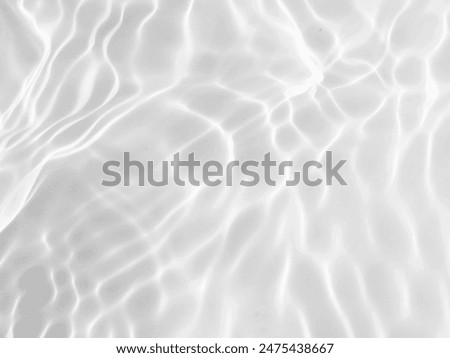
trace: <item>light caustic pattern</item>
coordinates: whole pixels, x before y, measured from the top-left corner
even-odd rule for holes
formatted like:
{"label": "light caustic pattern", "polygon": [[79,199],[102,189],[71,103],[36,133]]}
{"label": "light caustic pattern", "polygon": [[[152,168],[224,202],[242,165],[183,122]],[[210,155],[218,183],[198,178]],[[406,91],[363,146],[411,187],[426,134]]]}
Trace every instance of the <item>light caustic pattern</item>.
{"label": "light caustic pattern", "polygon": [[[251,337],[274,336],[315,337],[450,336],[450,283],[449,279],[450,197],[450,3],[446,1],[341,0],[287,1],[175,1],[27,1],[3,1],[0,5],[0,79],[1,146],[0,173],[0,335],[12,337],[180,337]],[[322,160],[327,149],[346,162],[344,175],[349,186],[292,187],[259,185],[251,188],[236,186],[102,187],[102,162],[120,159],[125,150],[138,160],[166,160],[179,151],[184,156],[193,151],[200,160],[260,159],[269,151],[279,160]]]}

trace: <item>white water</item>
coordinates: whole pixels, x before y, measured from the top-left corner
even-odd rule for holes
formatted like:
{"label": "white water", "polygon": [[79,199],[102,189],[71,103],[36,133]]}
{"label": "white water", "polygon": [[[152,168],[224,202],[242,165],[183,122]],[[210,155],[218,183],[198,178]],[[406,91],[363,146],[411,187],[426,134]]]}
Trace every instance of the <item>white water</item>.
{"label": "white water", "polygon": [[[450,105],[450,5],[448,1],[339,0],[281,1],[161,1],[59,1],[29,0],[0,3],[0,147],[0,336],[151,337],[287,336],[306,337],[450,336],[449,238],[450,234]],[[201,160],[259,159],[269,151],[280,160],[323,159],[326,149],[347,160],[345,176],[349,186],[291,187],[149,187],[101,187],[103,161],[120,159],[125,150],[141,161],[169,159],[174,152],[193,153]]]}

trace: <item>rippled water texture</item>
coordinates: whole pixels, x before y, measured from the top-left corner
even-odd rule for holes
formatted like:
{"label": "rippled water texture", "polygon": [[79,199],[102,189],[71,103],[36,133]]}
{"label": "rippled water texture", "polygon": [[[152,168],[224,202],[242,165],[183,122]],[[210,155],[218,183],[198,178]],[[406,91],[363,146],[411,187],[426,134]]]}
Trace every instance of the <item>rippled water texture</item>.
{"label": "rippled water texture", "polygon": [[[236,0],[46,1],[2,1],[0,5],[0,114],[0,335],[12,337],[105,337],[261,337],[265,336],[310,337],[450,336],[449,238],[450,234],[450,5],[449,1],[345,0],[240,1]],[[194,153],[199,160],[259,159],[269,150],[278,160],[321,160],[327,150],[347,160],[344,174],[349,186],[292,187],[259,185],[253,188],[220,186],[102,187],[102,162],[119,158],[127,150],[138,160],[168,160],[175,152]]]}

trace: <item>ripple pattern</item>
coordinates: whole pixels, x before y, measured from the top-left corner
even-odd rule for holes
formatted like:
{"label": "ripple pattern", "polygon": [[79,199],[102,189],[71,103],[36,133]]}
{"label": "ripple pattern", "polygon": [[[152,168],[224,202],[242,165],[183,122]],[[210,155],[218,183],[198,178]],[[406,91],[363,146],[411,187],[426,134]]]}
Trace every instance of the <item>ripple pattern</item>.
{"label": "ripple pattern", "polygon": [[[128,1],[60,0],[21,0],[0,2],[0,184],[0,337],[450,337],[450,104],[450,1],[441,0],[248,0],[132,0]],[[125,150],[141,161],[169,159],[175,152],[192,153],[202,161],[262,158],[269,150],[278,160],[322,160],[327,149],[346,160],[345,177],[349,186],[201,187],[102,187],[102,162],[120,158]]]}

